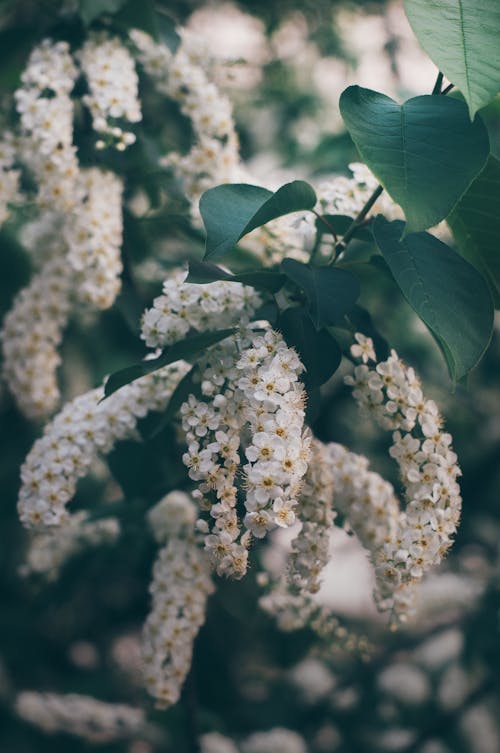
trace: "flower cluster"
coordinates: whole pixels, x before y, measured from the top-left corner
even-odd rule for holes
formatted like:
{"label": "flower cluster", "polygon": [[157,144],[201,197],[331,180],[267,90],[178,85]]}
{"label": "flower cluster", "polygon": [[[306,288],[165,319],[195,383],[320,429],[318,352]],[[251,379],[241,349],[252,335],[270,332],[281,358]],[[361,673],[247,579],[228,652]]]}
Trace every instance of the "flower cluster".
{"label": "flower cluster", "polygon": [[[190,201],[193,219],[197,224],[201,221],[198,206],[200,195],[208,189],[223,183],[244,183],[259,184],[258,180],[251,176],[241,161],[239,153],[239,141],[235,130],[231,104],[212,79],[214,75],[212,59],[201,38],[187,30],[180,30],[181,42],[175,53],[170,52],[164,45],[156,44],[150,36],[140,30],[133,30],[130,35],[137,52],[137,57],[146,72],[153,80],[159,92],[178,101],[184,115],[191,119],[195,138],[194,143],[187,154],[171,153],[162,158],[162,165],[172,168],[183,186],[183,191]],[[305,261],[301,234],[297,232],[290,217],[283,217],[253,231],[245,240],[246,247],[258,257],[269,263],[278,262],[286,255]]]}
{"label": "flower cluster", "polygon": [[[19,293],[5,321],[2,333],[6,380],[22,411],[29,417],[41,417],[53,412],[60,397],[55,373],[60,360],[57,350],[74,303],[78,300],[97,308],[106,308],[112,305],[120,288],[122,228],[121,204],[123,187],[120,179],[111,172],[79,168],[73,138],[73,103],[71,97],[78,71],[67,44],[46,39],[34,49],[23,72],[21,85],[15,94],[16,107],[20,117],[21,135],[19,157],[34,174],[38,192],[37,200],[41,213],[22,235],[33,251],[33,261],[38,270],[28,287]],[[9,137],[0,150],[1,167],[14,159],[13,139]]]}
{"label": "flower cluster", "polygon": [[182,112],[191,119],[195,135],[195,143],[187,155],[170,154],[162,160],[166,166],[173,166],[182,183],[184,192],[191,201],[196,212],[199,197],[207,189],[220,183],[241,182],[243,173],[240,163],[238,138],[235,131],[231,105],[228,99],[220,92],[207,73],[211,68],[209,59],[200,60],[200,52],[203,48],[202,41],[191,33],[181,29],[181,42],[176,52],[172,54],[164,45],[156,44],[150,36],[140,30],[132,30],[130,35],[137,51],[137,57],[146,72],[154,81],[159,92],[179,102]]}
{"label": "flower cluster", "polygon": [[383,427],[393,431],[390,454],[398,464],[405,495],[405,509],[400,513],[396,536],[383,544],[377,555],[377,567],[380,607],[393,609],[396,617],[403,618],[409,607],[410,586],[421,580],[425,571],[440,562],[450,546],[460,520],[461,500],[457,478],[460,474],[456,456],[451,447],[452,437],[442,430],[442,419],[434,402],[424,397],[420,382],[413,369],[406,366],[393,350],[387,360],[370,367],[367,362],[373,359],[373,346],[370,340],[359,335],[353,354],[366,362],[355,367],[353,376],[346,377],[346,382],[354,387],[353,394],[363,409],[374,416]]}
{"label": "flower cluster", "polygon": [[158,541],[164,544],[153,567],[153,578],[150,588],[153,605],[144,627],[143,636],[143,652],[145,681],[148,691],[156,698],[158,707],[165,708],[177,702],[191,663],[194,639],[205,619],[206,603],[208,597],[213,590],[208,559],[198,545],[193,529],[195,514],[195,506],[188,496],[180,492],[174,492],[165,497],[149,514],[149,522]]}
{"label": "flower cluster", "polygon": [[260,297],[253,288],[236,283],[220,281],[202,285],[185,282],[186,271],[180,270],[173,273],[163,284],[163,294],[154,299],[152,308],[146,310],[143,316],[141,336],[149,347],[165,347],[182,339],[190,330],[205,331],[231,327],[248,322],[250,316],[254,313],[261,301]]}
{"label": "flower cluster", "polygon": [[19,187],[20,170],[13,168],[17,158],[17,150],[14,141],[14,135],[9,131],[4,131],[2,138],[0,140],[0,228],[10,216],[10,205],[15,203],[20,200]]}
{"label": "flower cluster", "polygon": [[32,533],[25,562],[20,569],[22,576],[40,575],[49,580],[53,580],[57,578],[61,569],[69,558],[88,547],[99,546],[104,543],[115,541],[120,534],[120,524],[116,518],[110,517],[92,521],[84,510],[69,516],[67,524],[60,529]]}
{"label": "flower cluster", "polygon": [[72,210],[79,198],[75,183],[78,175],[78,166],[75,148],[73,144],[73,105],[70,95],[76,81],[78,70],[71,56],[68,43],[46,39],[33,50],[21,78],[22,85],[15,93],[16,107],[20,117],[23,137],[21,149],[23,160],[35,174],[38,186],[38,202],[41,207],[64,212]]}
{"label": "flower cluster", "polygon": [[59,399],[56,370],[61,360],[57,349],[62,339],[62,331],[66,325],[70,309],[73,286],[72,274],[63,257],[56,252],[62,243],[53,237],[55,254],[32,279],[29,286],[20,291],[4,320],[0,336],[4,358],[3,375],[22,412],[30,418],[39,418],[52,411],[56,406]]}
{"label": "flower cluster", "polygon": [[122,739],[140,733],[145,726],[144,710],[126,705],[105,703],[92,697],[74,694],[63,695],[54,693],[42,693],[31,691],[24,691],[18,694],[15,703],[15,710],[19,717],[35,725],[48,733],[56,733],[63,732],[81,737],[93,743],[104,743]]}
{"label": "flower cluster", "polygon": [[[376,569],[380,560],[380,555],[385,546],[395,547],[402,521],[399,501],[396,497],[392,485],[375,472],[370,470],[368,458],[351,452],[340,444],[332,443],[325,446],[334,481],[332,490],[336,508],[345,516],[346,522],[356,535],[362,544],[370,553]],[[377,570],[377,586],[386,593],[397,584],[387,582],[389,573]]]}
{"label": "flower cluster", "polygon": [[19,493],[18,508],[21,520],[28,527],[54,526],[68,521],[66,505],[74,495],[77,481],[84,476],[99,452],[108,453],[117,441],[134,435],[137,420],[151,411],[164,409],[177,384],[189,367],[184,362],[178,362],[128,384],[102,402],[103,392],[102,387],[90,391],[69,402],[55,418],[45,426],[43,436],[35,442],[21,469],[22,486]]}
{"label": "flower cluster", "polygon": [[[304,390],[298,379],[303,367],[295,351],[289,348],[278,333],[268,329],[263,333],[255,333],[249,329],[234,336],[209,351],[202,366],[201,399],[191,395],[181,408],[182,423],[189,449],[183,458],[192,479],[200,483],[197,493],[203,509],[210,510],[209,522],[200,520],[199,528],[208,534],[204,542],[218,574],[240,578],[246,571],[249,534],[262,539],[274,526],[288,527],[294,523],[296,501],[308,463],[310,438],[304,434]],[[236,511],[238,491],[235,479],[239,471],[244,476],[246,512],[243,523],[247,531],[239,541],[240,527]],[[240,467],[239,446],[243,446],[247,462]]]}
{"label": "flower cluster", "polygon": [[271,584],[271,590],[260,599],[260,606],[276,619],[280,628],[285,631],[295,630],[310,624],[322,634],[330,632],[335,633],[340,626],[337,620],[330,615],[314,600],[313,595],[319,590],[321,573],[329,561],[330,532],[333,526],[336,514],[333,508],[334,488],[333,470],[330,462],[328,447],[315,438],[311,444],[311,456],[297,508],[297,515],[302,525],[291,543],[291,550],[288,554],[285,572]]}
{"label": "flower cluster", "polygon": [[292,542],[292,550],[289,558],[288,575],[290,585],[300,592],[316,593],[320,587],[320,576],[329,559],[329,551],[330,533],[337,513],[332,508],[333,503],[334,475],[331,467],[328,446],[314,439],[311,445],[311,456],[299,502],[298,514],[302,527]]}
{"label": "flower cluster", "polygon": [[93,168],[81,171],[80,184],[82,191],[82,200],[70,221],[65,224],[64,233],[68,247],[67,260],[75,272],[75,293],[81,301],[100,309],[109,308],[113,303],[120,289],[122,230],[122,201],[123,185],[121,179],[111,172]]}
{"label": "flower cluster", "polygon": [[[86,77],[90,93],[82,97],[91,112],[94,130],[121,152],[128,146],[136,141],[135,133],[122,129],[121,123],[133,124],[140,121],[142,116],[138,94],[138,79],[133,59],[127,48],[115,37],[111,38],[106,33],[101,32],[90,35],[79,52],[78,57],[82,69]],[[104,147],[107,143],[102,139],[96,146]]]}

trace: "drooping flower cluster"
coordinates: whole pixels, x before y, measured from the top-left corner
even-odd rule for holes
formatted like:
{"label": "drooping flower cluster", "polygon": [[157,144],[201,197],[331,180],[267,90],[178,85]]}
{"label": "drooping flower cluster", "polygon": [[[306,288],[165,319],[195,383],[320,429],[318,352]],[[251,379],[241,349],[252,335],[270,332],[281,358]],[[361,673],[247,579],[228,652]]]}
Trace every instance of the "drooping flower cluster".
{"label": "drooping flower cluster", "polygon": [[194,531],[196,508],[191,499],[183,492],[173,492],[160,501],[150,512],[148,518],[155,537],[162,545],[153,569],[153,578],[150,588],[153,605],[144,627],[143,642],[144,673],[147,690],[156,698],[158,707],[165,708],[177,702],[191,663],[194,639],[205,619],[206,601],[213,590],[208,559],[198,544]]}
{"label": "drooping flower cluster", "polygon": [[393,431],[390,454],[398,463],[405,496],[405,508],[400,513],[396,535],[383,544],[377,555],[377,566],[380,607],[393,609],[396,617],[404,616],[412,589],[406,587],[420,581],[425,571],[439,563],[449,548],[460,519],[461,499],[457,479],[460,474],[456,456],[451,447],[452,437],[442,430],[442,419],[434,402],[424,397],[420,382],[413,369],[406,366],[393,350],[387,360],[370,367],[367,362],[373,359],[373,345],[369,339],[358,334],[358,344],[352,353],[366,362],[355,367],[353,376],[346,377],[346,382],[353,387],[353,395],[364,410],[374,416],[380,425]]}
{"label": "drooping flower cluster", "polygon": [[24,691],[18,694],[15,703],[15,712],[23,719],[35,725],[48,733],[56,733],[63,732],[81,737],[93,743],[104,743],[122,739],[141,732],[145,726],[145,715],[142,709],[123,704],[113,704],[100,701],[92,697],[74,694],[41,693],[33,691]]}
{"label": "drooping flower cluster", "polygon": [[33,49],[21,79],[21,86],[15,93],[16,107],[21,119],[22,146],[21,151],[23,160],[35,174],[38,187],[37,201],[42,208],[65,212],[74,208],[79,198],[76,183],[78,172],[76,150],[73,144],[73,125],[74,107],[70,96],[78,74],[78,70],[70,53],[68,43],[46,39]]}
{"label": "drooping flower cluster", "polygon": [[292,542],[292,549],[288,565],[288,577],[290,585],[299,592],[315,594],[320,589],[320,576],[329,559],[330,534],[336,515],[333,505],[334,474],[329,461],[328,446],[314,439],[311,445],[311,457],[301,494],[298,512],[302,527]]}
{"label": "drooping flower cluster", "polygon": [[[182,186],[184,193],[190,201],[193,221],[199,225],[201,221],[198,205],[203,192],[217,185],[227,183],[240,183],[261,184],[247,170],[240,158],[238,137],[235,129],[231,103],[214,82],[214,62],[203,39],[188,30],[180,29],[181,43],[174,54],[163,45],[157,44],[150,36],[140,30],[133,30],[130,35],[137,51],[138,60],[146,72],[153,80],[159,92],[178,101],[184,115],[190,118],[195,136],[194,143],[187,154],[171,153],[162,158],[162,164],[173,169]],[[278,262],[286,255],[305,261],[307,257],[302,249],[302,235],[296,231],[292,220],[287,217],[281,217],[254,231],[245,239],[245,247],[266,263]]]}
{"label": "drooping flower cluster", "polygon": [[151,411],[164,409],[178,382],[190,367],[183,362],[178,362],[128,384],[102,402],[103,392],[102,387],[87,392],[66,404],[62,411],[45,426],[43,436],[35,442],[21,469],[22,486],[19,493],[18,508],[21,521],[28,527],[56,526],[68,521],[66,506],[74,495],[78,480],[84,476],[99,452],[108,453],[117,441],[134,435],[137,420]]}
{"label": "drooping flower cluster", "polygon": [[[297,516],[302,525],[291,543],[291,550],[288,554],[285,571],[272,583],[269,592],[260,598],[260,606],[276,619],[281,630],[288,631],[299,629],[309,624],[322,635],[331,634],[331,638],[343,629],[337,619],[318,603],[313,596],[319,590],[322,571],[329,562],[330,535],[336,515],[333,505],[334,495],[334,478],[328,450],[328,446],[315,439],[311,442],[311,456],[297,508]],[[261,573],[267,586],[267,574]]]}
{"label": "drooping flower cluster", "polygon": [[[28,286],[17,295],[10,311],[5,318],[1,335],[3,346],[5,378],[21,409],[27,416],[36,418],[50,414],[56,406],[59,399],[56,370],[61,360],[57,350],[76,299],[100,309],[111,307],[120,288],[122,227],[121,200],[123,187],[120,179],[112,173],[95,169],[79,171],[76,182],[81,191],[81,200],[73,211],[65,215],[45,211],[22,238],[31,248],[35,263],[39,254],[42,262],[40,269]],[[37,252],[40,245],[44,252]]]}
{"label": "drooping flower cluster", "polygon": [[[201,399],[191,395],[181,408],[182,423],[189,449],[183,458],[192,479],[199,482],[198,494],[202,508],[209,511],[209,521],[199,521],[199,528],[208,534],[204,543],[218,574],[240,578],[246,571],[250,534],[262,539],[274,526],[290,527],[296,519],[294,510],[309,457],[309,439],[304,433],[304,390],[298,379],[303,367],[295,351],[287,346],[279,334],[270,329],[258,334],[250,329],[232,337],[209,351],[202,366]],[[238,495],[237,474],[244,476],[246,512],[243,523],[247,530],[242,537],[236,509]],[[241,445],[248,462],[240,466],[239,449]]]}
{"label": "drooping flower cluster", "polygon": [[16,203],[20,200],[19,187],[20,171],[14,167],[17,157],[17,151],[15,146],[13,133],[7,130],[3,134],[0,140],[0,228],[10,216],[10,205]]}
{"label": "drooping flower cluster", "polygon": [[[121,152],[137,139],[132,131],[123,130],[122,125],[137,123],[143,118],[138,97],[138,79],[133,59],[128,49],[115,37],[111,38],[105,32],[91,34],[79,52],[78,57],[82,69],[86,77],[90,93],[83,97],[83,101],[89,109],[92,116],[94,130]],[[96,145],[104,147],[107,142],[101,141]]]}
{"label": "drooping flower cluster", "polygon": [[183,156],[176,153],[169,154],[163,161],[166,166],[172,166],[182,183],[185,194],[191,201],[196,212],[199,198],[204,191],[220,183],[242,182],[243,174],[239,154],[239,143],[234,124],[231,104],[211,80],[208,72],[211,67],[209,59],[200,59],[200,52],[204,49],[203,40],[185,30],[181,30],[181,43],[174,54],[163,45],[157,44],[150,36],[140,30],[134,30],[129,34],[137,50],[137,57],[148,75],[153,79],[159,92],[178,101],[184,114],[191,119],[195,135],[195,142],[189,153]]}
{"label": "drooping flower cluster", "polygon": [[71,307],[71,296],[73,288],[72,272],[61,255],[56,254],[62,243],[54,238],[56,245],[54,258],[50,259],[32,279],[28,287],[22,289],[15,299],[11,309],[4,319],[0,335],[4,359],[3,375],[22,412],[31,419],[44,416],[55,408],[59,399],[56,370],[61,361],[58,349]]}
{"label": "drooping flower cluster", "polygon": [[121,287],[120,276],[122,269],[121,255],[122,235],[122,204],[123,182],[114,173],[93,168],[80,172],[80,183],[83,199],[71,218],[65,225],[65,236],[68,248],[67,260],[75,272],[75,293],[82,302],[100,309],[108,309],[113,303]]}
{"label": "drooping flower cluster", "polygon": [[22,576],[40,575],[49,580],[53,580],[57,578],[61,569],[69,558],[88,547],[99,546],[105,543],[115,541],[120,534],[120,525],[118,519],[111,517],[104,518],[97,520],[90,520],[87,511],[80,511],[69,516],[66,524],[61,529],[36,532],[32,534],[24,563],[20,569]]}
{"label": "drooping flower cluster", "polygon": [[145,311],[142,320],[141,336],[149,347],[165,347],[178,341],[187,335],[190,330],[201,332],[228,328],[247,323],[251,315],[255,312],[261,301],[260,297],[253,288],[236,283],[221,281],[202,285],[185,282],[186,272],[178,269],[163,283],[163,294],[153,300],[153,307]]}

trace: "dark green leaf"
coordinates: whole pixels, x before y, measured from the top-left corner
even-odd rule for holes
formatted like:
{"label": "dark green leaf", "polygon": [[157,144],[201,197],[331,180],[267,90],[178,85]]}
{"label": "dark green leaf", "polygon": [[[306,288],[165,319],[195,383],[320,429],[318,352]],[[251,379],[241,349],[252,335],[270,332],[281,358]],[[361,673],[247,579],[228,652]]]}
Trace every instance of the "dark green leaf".
{"label": "dark green leaf", "polygon": [[160,36],[161,36],[157,21],[157,16],[154,9],[154,4],[153,0],[128,0],[124,3],[121,3],[122,7],[113,19],[116,24],[127,32],[131,29],[139,29],[151,35],[157,41],[161,41]]}
{"label": "dark green leaf", "polygon": [[[352,223],[354,218],[346,215],[342,215],[322,215],[334,231],[336,235],[343,236]],[[316,222],[317,229],[328,232],[328,227],[317,217]]]}
{"label": "dark green leaf", "polygon": [[239,240],[254,229],[276,218],[296,211],[310,209],[316,204],[316,197],[311,185],[302,181],[294,181],[283,186],[274,193],[264,188],[246,184],[226,184],[210,189],[203,194],[200,200],[200,211],[206,228],[207,236],[205,258],[220,257],[230,252]]}
{"label": "dark green leaf", "polygon": [[490,102],[500,89],[500,3],[495,0],[442,0],[404,0],[404,7],[411,25],[421,45],[437,66],[462,92],[469,106],[472,118],[476,111]]}
{"label": "dark green leaf", "polygon": [[258,270],[254,272],[245,272],[233,275],[214,264],[207,262],[200,262],[192,259],[189,263],[189,270],[187,281],[200,284],[209,283],[218,280],[224,280],[239,283],[268,291],[273,293],[278,291],[283,285],[285,281],[285,276],[277,272],[266,270]]}
{"label": "dark green leaf", "polygon": [[389,222],[382,216],[377,216],[373,226],[375,240],[389,266],[394,277],[407,301],[429,328],[444,353],[452,379],[458,380],[467,374],[480,360],[489,343],[493,325],[493,305],[487,283],[478,271],[444,243],[428,233],[409,234],[402,240],[403,223],[399,221]]}
{"label": "dark green leaf", "polygon": [[460,101],[446,97],[426,95],[413,98],[401,105],[383,94],[356,86],[351,86],[343,92],[340,103],[341,112],[348,129],[362,157],[394,200],[403,207],[407,220],[406,232],[420,231],[432,226],[447,217],[473,180],[483,168],[489,153],[489,142],[486,128],[478,116],[470,123],[466,105]]}
{"label": "dark green leaf", "polygon": [[80,0],[80,15],[85,25],[89,25],[98,17],[102,14],[107,13],[113,14],[118,11],[126,4],[127,0]]}
{"label": "dark green leaf", "polygon": [[[346,232],[348,228],[352,225],[354,218],[346,215],[322,215],[331,227],[337,236],[343,236]],[[369,242],[373,241],[372,235],[367,227],[361,225],[353,231],[352,237]],[[318,218],[316,221],[316,227],[319,232],[328,233],[328,227]]]}
{"label": "dark green leaf", "polygon": [[463,256],[481,271],[489,281],[498,306],[500,306],[500,161],[491,155],[485,168],[472,184],[448,219],[448,221],[459,249]]}
{"label": "dark green leaf", "polygon": [[180,36],[176,30],[176,25],[172,18],[163,12],[162,8],[158,8],[156,15],[156,25],[157,25],[159,41],[162,41],[170,50],[175,55],[181,41]]}
{"label": "dark green leaf", "polygon": [[228,280],[232,279],[231,273],[227,272],[217,265],[212,263],[195,260],[189,260],[188,273],[186,281],[187,282],[198,284],[204,284],[222,280]]}
{"label": "dark green leaf", "polygon": [[360,286],[356,277],[348,271],[331,267],[311,267],[292,259],[286,259],[281,263],[281,268],[285,275],[297,285],[304,293],[308,301],[308,309],[316,329],[336,324],[353,308],[360,293]]}
{"label": "dark green leaf", "polygon": [[386,360],[389,355],[389,347],[387,341],[383,338],[375,327],[368,311],[357,304],[349,314],[348,317],[356,331],[360,332],[371,338],[373,341],[378,361]]}
{"label": "dark green leaf", "polygon": [[304,382],[307,388],[318,387],[329,379],[340,365],[342,354],[337,342],[329,332],[323,329],[318,332],[312,323],[307,311],[301,307],[292,307],[282,312],[278,323],[278,329],[282,332],[287,344],[296,349],[306,370]]}
{"label": "dark green leaf", "polygon": [[103,400],[125,385],[145,375],[153,372],[167,365],[182,359],[188,361],[205,349],[224,339],[235,332],[235,328],[231,328],[193,335],[169,347],[157,359],[146,360],[115,372],[106,381]]}
{"label": "dark green leaf", "polygon": [[[330,226],[331,225],[336,235],[344,236],[351,226],[355,219],[345,214],[325,214],[323,216]],[[373,241],[372,235],[367,227],[359,225],[352,234],[352,238],[356,238],[361,241]],[[328,232],[328,229],[324,223],[318,218],[316,221],[316,227],[319,232]]]}
{"label": "dark green leaf", "polygon": [[143,439],[147,440],[157,436],[170,422],[174,420],[182,404],[186,401],[190,394],[194,394],[198,397],[201,393],[201,384],[199,379],[196,379],[197,366],[195,365],[180,381],[172,394],[167,407],[163,412],[155,412],[149,414],[139,422],[139,430]]}

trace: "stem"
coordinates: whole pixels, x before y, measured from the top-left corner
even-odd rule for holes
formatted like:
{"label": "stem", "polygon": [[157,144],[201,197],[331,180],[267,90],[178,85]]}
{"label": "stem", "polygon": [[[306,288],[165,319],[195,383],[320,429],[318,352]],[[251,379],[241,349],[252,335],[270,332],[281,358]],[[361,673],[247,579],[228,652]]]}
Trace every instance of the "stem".
{"label": "stem", "polygon": [[432,91],[432,95],[437,95],[441,94],[441,90],[443,79],[443,74],[440,70],[437,77],[437,78]]}
{"label": "stem", "polygon": [[313,209],[312,211],[316,218],[322,222],[327,228],[330,233],[333,237],[335,241],[336,243],[337,241],[337,236],[333,228],[329,222],[327,221],[325,217],[321,215]]}
{"label": "stem", "polygon": [[343,237],[342,243],[338,245],[338,250],[343,251],[346,247],[358,226],[362,223],[364,219],[384,190],[382,185],[378,185],[349,227]]}
{"label": "stem", "polygon": [[454,88],[454,84],[450,83],[442,92],[441,90],[441,95],[444,96]]}

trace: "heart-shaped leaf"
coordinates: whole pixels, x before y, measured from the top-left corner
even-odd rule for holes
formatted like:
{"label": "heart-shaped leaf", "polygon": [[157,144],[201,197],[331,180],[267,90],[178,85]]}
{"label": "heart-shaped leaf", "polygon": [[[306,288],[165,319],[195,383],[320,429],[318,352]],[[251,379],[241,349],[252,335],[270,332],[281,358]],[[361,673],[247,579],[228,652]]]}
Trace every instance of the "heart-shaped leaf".
{"label": "heart-shaped leaf", "polygon": [[336,324],[342,321],[344,317],[354,306],[360,294],[360,287],[358,279],[348,271],[331,267],[310,267],[293,259],[285,259],[281,265],[282,272],[303,291],[308,301],[308,307],[309,313],[316,329]]}
{"label": "heart-shaped leaf", "polygon": [[405,11],[414,32],[423,48],[446,77],[461,90],[469,106],[471,119],[477,110],[487,104],[500,90],[500,3],[496,0],[417,0],[404,0]]}
{"label": "heart-shaped leaf", "polygon": [[229,329],[219,330],[192,335],[166,348],[158,358],[146,360],[120,370],[110,375],[106,382],[104,390],[104,399],[108,397],[122,387],[139,378],[155,371],[167,365],[183,359],[188,361],[205,349],[224,339],[235,332],[234,327]]}
{"label": "heart-shaped leaf", "polygon": [[389,222],[379,214],[373,225],[374,238],[404,296],[412,307],[429,328],[441,348],[447,362],[451,377],[455,380],[461,379],[478,363],[489,343],[493,326],[494,309],[487,283],[479,272],[459,255],[438,239],[427,233],[410,234],[401,240],[403,225],[401,221]]}
{"label": "heart-shaped leaf", "polygon": [[452,230],[455,240],[462,255],[481,271],[490,283],[497,305],[500,307],[500,161],[491,155],[485,168],[472,184],[447,220]]}
{"label": "heart-shaped leaf", "polygon": [[242,237],[256,228],[276,218],[296,211],[312,209],[316,203],[316,196],[311,186],[303,181],[294,181],[283,186],[274,193],[264,188],[246,184],[226,184],[210,189],[203,194],[200,200],[200,210],[207,234],[205,259],[220,257],[230,252]]}
{"label": "heart-shaped leaf", "polygon": [[306,370],[304,377],[304,383],[308,389],[320,386],[330,378],[340,365],[342,355],[339,345],[332,335],[325,329],[318,331],[314,327],[308,314],[303,307],[291,307],[282,312],[278,324],[278,329],[282,332],[287,344],[296,349]]}
{"label": "heart-shaped leaf", "polygon": [[353,85],[344,91],[340,100],[340,109],[348,129],[362,157],[392,197],[404,210],[407,220],[406,233],[420,231],[432,226],[447,217],[484,165],[489,155],[489,138],[485,127],[478,116],[471,124],[466,106],[463,102],[445,97],[428,95],[413,98],[401,105],[383,94]]}

